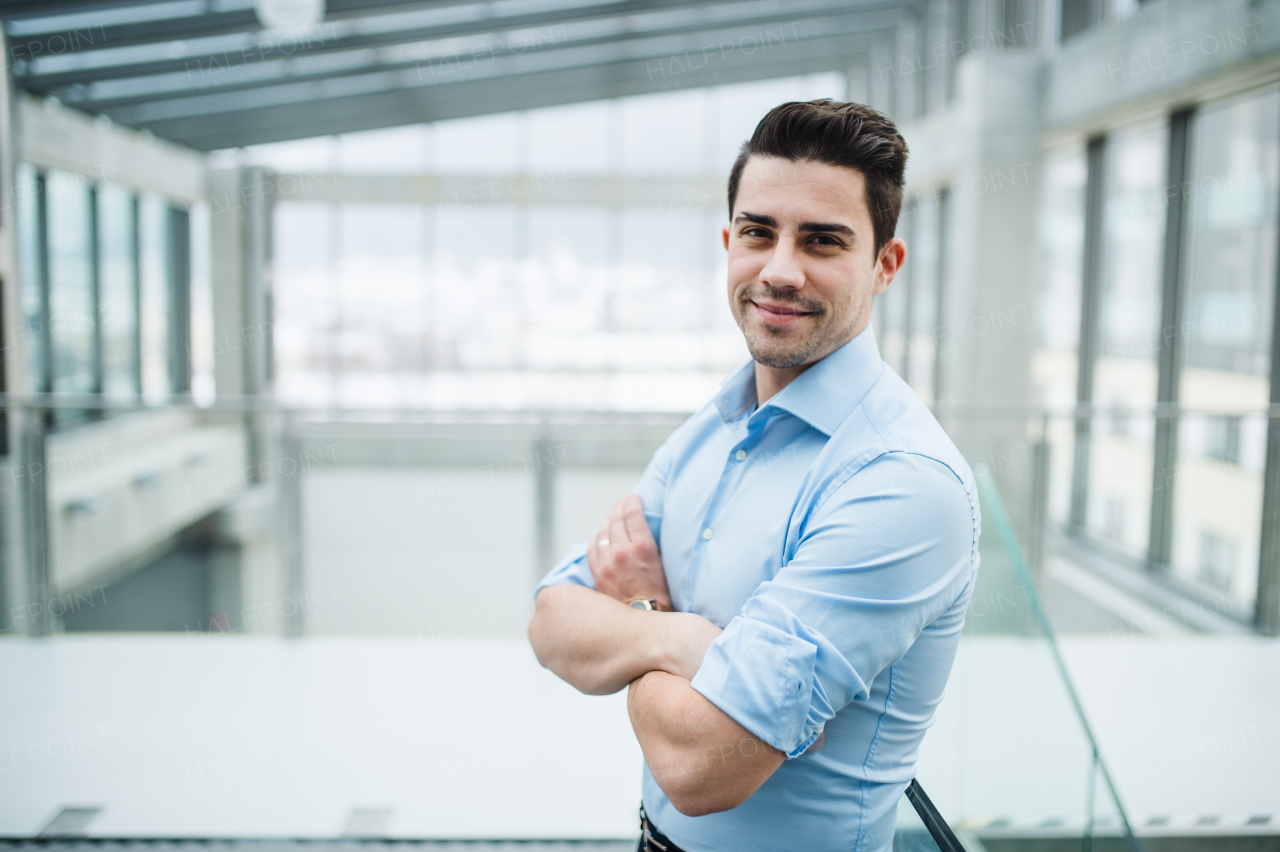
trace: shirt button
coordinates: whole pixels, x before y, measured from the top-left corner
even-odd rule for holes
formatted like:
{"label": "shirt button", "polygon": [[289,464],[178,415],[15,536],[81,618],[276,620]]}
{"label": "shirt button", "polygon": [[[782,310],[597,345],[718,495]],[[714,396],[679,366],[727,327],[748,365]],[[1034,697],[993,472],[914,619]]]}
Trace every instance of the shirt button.
{"label": "shirt button", "polygon": [[736,452],[735,456],[738,461],[742,461],[746,459],[747,455],[746,450],[740,449]]}
{"label": "shirt button", "polygon": [[705,528],[702,533],[703,540],[710,540],[713,536],[713,531],[709,528]]}

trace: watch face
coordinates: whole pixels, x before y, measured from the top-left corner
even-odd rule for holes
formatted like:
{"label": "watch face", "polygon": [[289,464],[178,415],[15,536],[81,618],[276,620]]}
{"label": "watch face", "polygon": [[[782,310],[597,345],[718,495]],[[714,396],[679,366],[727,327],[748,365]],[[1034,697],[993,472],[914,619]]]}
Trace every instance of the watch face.
{"label": "watch face", "polygon": [[654,609],[652,602],[648,600],[638,600],[630,603],[629,605],[633,608],[648,610]]}

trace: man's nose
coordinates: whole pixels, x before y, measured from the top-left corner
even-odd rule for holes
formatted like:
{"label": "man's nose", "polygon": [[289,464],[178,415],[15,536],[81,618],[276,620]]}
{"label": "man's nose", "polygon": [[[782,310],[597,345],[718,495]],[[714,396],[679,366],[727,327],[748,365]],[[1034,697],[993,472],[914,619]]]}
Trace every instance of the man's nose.
{"label": "man's nose", "polygon": [[804,277],[796,250],[790,242],[780,240],[774,249],[768,261],[759,275],[761,282],[778,289],[798,289],[803,285]]}

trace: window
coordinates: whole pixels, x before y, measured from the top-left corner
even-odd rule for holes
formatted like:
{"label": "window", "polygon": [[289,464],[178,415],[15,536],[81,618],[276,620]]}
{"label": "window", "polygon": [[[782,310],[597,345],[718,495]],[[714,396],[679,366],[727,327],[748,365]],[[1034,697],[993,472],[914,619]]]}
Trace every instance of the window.
{"label": "window", "polygon": [[139,348],[141,355],[141,385],[144,398],[151,402],[163,401],[171,393],[173,380],[170,373],[170,348],[171,344],[169,324],[171,311],[170,276],[171,265],[168,208],[163,199],[152,194],[141,198],[139,213],[140,318],[139,333]]}
{"label": "window", "polygon": [[[1149,407],[1155,404],[1158,368],[1162,259],[1166,221],[1165,185],[1168,129],[1164,120],[1119,131],[1109,139],[1105,166],[1098,347],[1093,379],[1093,404],[1102,407]],[[1113,510],[1105,501],[1123,501],[1125,523],[1122,538],[1117,542],[1125,553],[1140,559],[1146,558],[1151,504],[1153,419],[1130,417],[1123,431],[1099,417],[1093,422],[1089,464],[1089,496],[1085,529],[1114,537]]]}
{"label": "window", "polygon": [[88,394],[98,390],[96,354],[96,303],[94,282],[93,219],[90,183],[78,175],[54,171],[46,175],[45,188],[47,195],[47,244],[49,323],[52,357],[51,390],[56,393]]}
{"label": "window", "polygon": [[[1262,476],[1265,459],[1266,418],[1256,413],[1268,404],[1271,332],[1276,275],[1277,197],[1280,192],[1280,91],[1269,89],[1207,105],[1198,111],[1191,132],[1190,159],[1185,194],[1188,205],[1182,327],[1182,365],[1177,390],[1182,405],[1212,413],[1185,417],[1179,425],[1172,570],[1179,575],[1204,579],[1226,589],[1247,609],[1256,595],[1257,560],[1261,544]],[[1196,538],[1193,530],[1214,530]]]}
{"label": "window", "polygon": [[[187,212],[154,195],[139,200],[126,187],[105,183],[96,186],[80,175],[54,170],[43,172],[25,163],[17,168],[17,220],[22,324],[15,326],[14,338],[23,337],[31,391],[78,394],[102,394],[115,399],[132,399],[142,393],[150,400],[160,400],[189,388],[189,229]],[[84,420],[86,411],[61,410],[52,420],[62,427]]]}
{"label": "window", "polygon": [[124,187],[108,184],[100,187],[97,194],[98,214],[98,244],[100,287],[100,312],[102,355],[102,392],[113,399],[135,397],[140,393],[138,338],[138,275],[136,206],[132,194]]}

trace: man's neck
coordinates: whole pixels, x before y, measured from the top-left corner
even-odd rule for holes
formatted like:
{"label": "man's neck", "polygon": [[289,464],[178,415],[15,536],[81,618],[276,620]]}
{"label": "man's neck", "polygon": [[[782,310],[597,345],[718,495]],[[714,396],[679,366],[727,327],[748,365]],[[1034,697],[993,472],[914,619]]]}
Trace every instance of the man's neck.
{"label": "man's neck", "polygon": [[757,407],[763,407],[766,402],[812,365],[815,361],[810,363],[783,369],[771,367],[755,362],[755,380],[757,396]]}
{"label": "man's neck", "polygon": [[774,396],[810,367],[848,343],[864,331],[868,323],[865,318],[855,332],[847,338],[839,342],[821,356],[803,364],[787,368],[773,368],[755,361],[755,381],[757,397],[757,407],[762,407]]}

